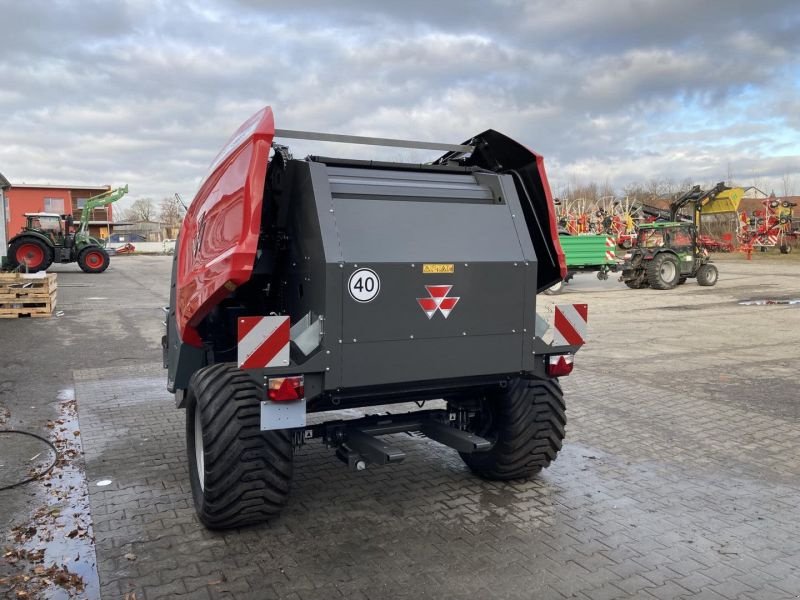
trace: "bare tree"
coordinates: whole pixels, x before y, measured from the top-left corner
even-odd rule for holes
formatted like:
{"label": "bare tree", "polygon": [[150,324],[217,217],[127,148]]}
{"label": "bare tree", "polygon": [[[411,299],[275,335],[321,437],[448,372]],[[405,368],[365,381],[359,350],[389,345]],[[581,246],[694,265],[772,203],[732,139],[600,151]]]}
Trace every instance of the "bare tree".
{"label": "bare tree", "polygon": [[159,220],[169,228],[179,228],[184,218],[185,211],[178,198],[173,196],[174,197],[166,197],[162,199],[159,205]]}
{"label": "bare tree", "polygon": [[123,220],[127,221],[142,222],[149,222],[153,220],[156,214],[156,208],[152,199],[146,198],[135,200],[123,213]]}
{"label": "bare tree", "polygon": [[783,197],[793,196],[794,189],[793,180],[791,175],[787,173],[784,173],[781,178],[781,181],[783,189]]}

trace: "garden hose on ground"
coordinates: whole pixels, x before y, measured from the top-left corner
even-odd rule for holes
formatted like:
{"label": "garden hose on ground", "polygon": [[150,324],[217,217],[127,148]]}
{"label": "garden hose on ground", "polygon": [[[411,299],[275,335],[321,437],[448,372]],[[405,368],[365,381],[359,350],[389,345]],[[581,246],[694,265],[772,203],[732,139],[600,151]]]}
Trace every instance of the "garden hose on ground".
{"label": "garden hose on ground", "polygon": [[0,491],[4,491],[10,489],[20,486],[35,480],[45,475],[51,471],[57,463],[58,457],[58,451],[54,444],[45,438],[37,434],[25,431],[9,429],[0,429],[0,435],[11,434],[16,434],[29,436],[44,442],[49,446],[53,453],[53,459],[51,463],[46,469],[31,476],[25,479],[6,486],[0,487]]}

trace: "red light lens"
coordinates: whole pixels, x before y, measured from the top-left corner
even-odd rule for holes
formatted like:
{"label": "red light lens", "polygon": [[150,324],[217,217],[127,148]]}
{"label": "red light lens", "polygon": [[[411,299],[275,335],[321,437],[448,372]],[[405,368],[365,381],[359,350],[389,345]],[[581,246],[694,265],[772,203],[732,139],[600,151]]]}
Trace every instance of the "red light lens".
{"label": "red light lens", "polygon": [[572,372],[574,364],[574,355],[553,355],[548,357],[547,369],[546,367],[548,376],[555,377],[567,376]]}
{"label": "red light lens", "polygon": [[268,399],[275,402],[301,400],[304,396],[304,376],[287,377],[270,378],[268,382]]}

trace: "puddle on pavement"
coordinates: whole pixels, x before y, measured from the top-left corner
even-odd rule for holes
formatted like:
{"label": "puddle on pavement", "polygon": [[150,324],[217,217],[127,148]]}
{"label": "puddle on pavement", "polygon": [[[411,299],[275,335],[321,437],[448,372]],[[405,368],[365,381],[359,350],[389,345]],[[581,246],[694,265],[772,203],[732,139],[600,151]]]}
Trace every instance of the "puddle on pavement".
{"label": "puddle on pavement", "polygon": [[60,417],[46,424],[51,433],[50,438],[58,450],[58,459],[52,471],[29,485],[38,489],[38,507],[25,523],[21,523],[12,528],[10,536],[11,547],[3,550],[3,557],[15,571],[0,579],[0,595],[7,594],[11,597],[30,598],[45,598],[57,600],[79,597],[95,598],[100,596],[88,492],[81,461],[82,447],[73,389],[64,389],[58,395]]}
{"label": "puddle on pavement", "polygon": [[739,305],[752,306],[777,305],[800,305],[800,298],[780,299],[782,298],[774,299],[765,299],[755,299],[743,300],[738,302]]}

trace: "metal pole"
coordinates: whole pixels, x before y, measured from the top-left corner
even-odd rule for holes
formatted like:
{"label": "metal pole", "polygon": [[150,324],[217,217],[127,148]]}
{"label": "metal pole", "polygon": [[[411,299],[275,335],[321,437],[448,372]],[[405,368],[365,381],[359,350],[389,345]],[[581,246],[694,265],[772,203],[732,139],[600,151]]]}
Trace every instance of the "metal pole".
{"label": "metal pole", "polygon": [[458,145],[442,143],[397,139],[358,136],[283,129],[275,129],[275,137],[297,139],[368,145],[436,150],[468,153],[474,151],[474,146],[468,145]]}

